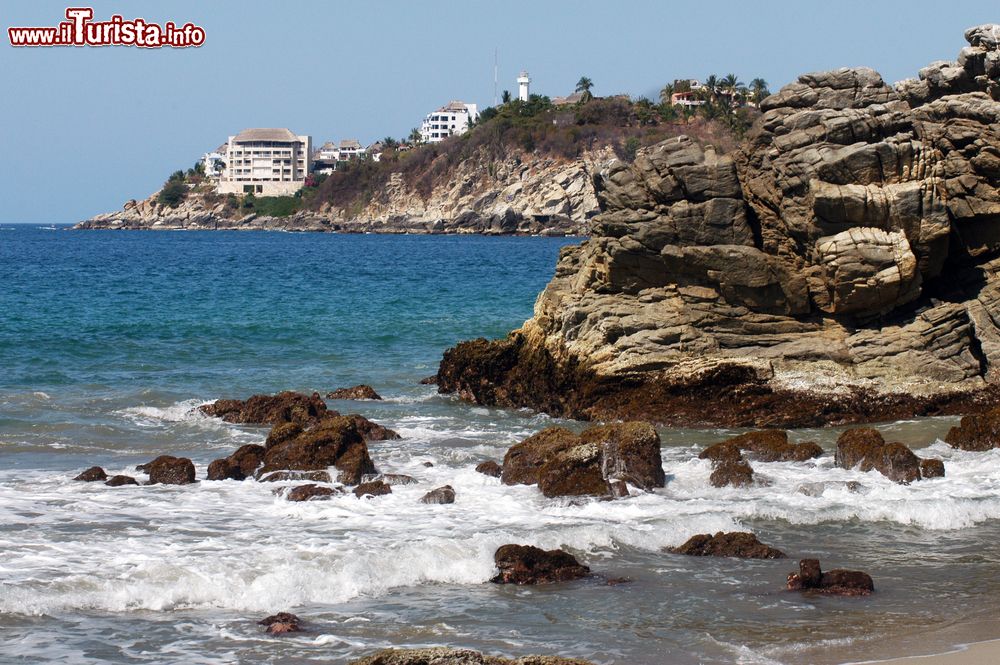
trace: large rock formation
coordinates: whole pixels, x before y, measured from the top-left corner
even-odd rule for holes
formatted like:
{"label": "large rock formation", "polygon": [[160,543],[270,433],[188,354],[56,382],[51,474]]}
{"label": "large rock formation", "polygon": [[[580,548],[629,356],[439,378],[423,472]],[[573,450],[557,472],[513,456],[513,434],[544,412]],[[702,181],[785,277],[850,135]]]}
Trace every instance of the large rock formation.
{"label": "large rock formation", "polygon": [[920,71],[920,78],[888,86],[874,70],[859,68],[804,75],[761,103],[763,113],[735,154],[723,154],[681,136],[640,151],[633,164],[614,161],[594,178],[602,212],[593,222],[591,240],[562,251],[554,278],[536,301],[534,317],[504,340],[464,342],[445,354],[438,377],[440,389],[481,403],[532,408],[580,418],[644,418],[666,423],[797,426],[973,410],[996,400],[1000,361],[1000,70],[999,26],[970,29],[957,62],[938,62]]}
{"label": "large rock formation", "polygon": [[585,150],[580,157],[572,160],[528,154],[510,154],[498,162],[486,154],[477,154],[458,164],[452,177],[442,180],[427,196],[405,182],[401,174],[391,174],[388,184],[370,197],[360,211],[330,207],[296,213],[285,218],[249,214],[227,203],[225,197],[194,192],[176,208],[159,204],[156,194],[143,201],[130,200],[120,211],[102,214],[78,224],[77,229],[222,230],[286,230],[323,232],[398,233],[585,234],[589,221],[600,212],[591,176],[614,156],[611,148]]}

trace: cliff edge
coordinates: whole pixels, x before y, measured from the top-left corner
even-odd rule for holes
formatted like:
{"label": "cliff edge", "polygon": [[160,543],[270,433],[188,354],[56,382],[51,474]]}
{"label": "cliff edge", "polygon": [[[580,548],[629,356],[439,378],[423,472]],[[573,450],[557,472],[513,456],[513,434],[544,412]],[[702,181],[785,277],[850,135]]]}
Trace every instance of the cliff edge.
{"label": "cliff edge", "polygon": [[804,75],[761,103],[763,113],[736,152],[721,155],[681,136],[641,150],[632,165],[614,160],[594,176],[601,213],[592,222],[590,240],[562,251],[553,279],[538,298],[533,317],[504,340],[463,342],[443,355],[438,389],[484,404],[530,408],[583,419],[646,418],[663,423],[738,426],[800,426],[948,413],[997,402],[1000,362],[1000,25],[970,28],[957,62],[936,62],[919,71],[919,77],[890,86],[872,69],[856,68]]}

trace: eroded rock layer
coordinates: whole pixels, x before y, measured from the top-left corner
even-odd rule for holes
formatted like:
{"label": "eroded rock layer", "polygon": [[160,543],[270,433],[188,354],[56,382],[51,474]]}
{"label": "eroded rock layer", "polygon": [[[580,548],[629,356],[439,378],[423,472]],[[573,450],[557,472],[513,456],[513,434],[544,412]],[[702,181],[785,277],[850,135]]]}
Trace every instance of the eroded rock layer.
{"label": "eroded rock layer", "polygon": [[645,418],[667,423],[746,425],[808,425],[972,410],[995,401],[1000,365],[1000,91],[1000,25],[971,28],[957,62],[937,62],[921,70],[919,78],[888,86],[874,70],[859,68],[803,75],[761,104],[762,116],[734,154],[719,154],[681,136],[642,150],[631,165],[616,160],[594,177],[602,213],[594,219],[591,240],[562,251],[554,278],[536,301],[534,317],[505,340],[464,342],[444,355],[438,388],[482,403],[533,408],[581,418]]}

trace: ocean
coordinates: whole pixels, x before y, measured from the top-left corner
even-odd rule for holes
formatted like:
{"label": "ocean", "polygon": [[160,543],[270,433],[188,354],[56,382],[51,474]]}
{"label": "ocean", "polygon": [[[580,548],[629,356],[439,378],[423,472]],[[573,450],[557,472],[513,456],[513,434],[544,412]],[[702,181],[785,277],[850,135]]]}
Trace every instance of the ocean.
{"label": "ocean", "polygon": [[[560,247],[581,239],[460,236],[397,236],[216,232],[83,232],[6,225],[0,236],[0,662],[119,663],[340,663],[387,646],[457,645],[505,655],[562,654],[605,663],[829,663],[891,655],[937,630],[996,617],[1000,604],[1000,452],[955,451],[940,441],[955,418],[918,419],[879,425],[885,435],[945,461],[947,477],[900,486],[877,474],[833,468],[836,428],[792,432],[794,441],[817,440],[829,453],[811,462],[756,465],[768,487],[713,489],[700,449],[736,431],[661,429],[666,488],[616,501],[546,499],[532,486],[507,487],[472,470],[480,460],[501,460],[507,447],[548,425],[583,426],[528,412],[466,404],[418,381],[434,373],[442,352],[461,339],[502,336],[531,316],[533,301],[552,274]],[[294,504],[272,494],[273,485],[251,481],[112,488],[71,479],[89,465],[135,476],[134,466],[164,453],[192,458],[202,479],[208,462],[267,435],[264,428],[232,425],[200,415],[195,407],[208,401],[288,390],[321,392],[367,382],[386,398],[383,402],[329,402],[333,409],[360,413],[401,433],[402,439],[370,444],[379,470],[413,475],[419,482],[370,501],[348,495],[321,502]],[[632,581],[610,587],[599,579],[535,588],[490,585],[494,549],[507,542],[566,548],[599,574]],[[871,573],[878,592],[867,598],[814,597],[783,591],[785,577],[803,557]],[[684,557],[664,552],[695,533],[748,529],[791,558],[762,562]],[[255,621],[280,610],[296,612],[310,629],[298,636],[265,636]],[[423,505],[418,497],[446,483],[458,492],[454,505]]]}

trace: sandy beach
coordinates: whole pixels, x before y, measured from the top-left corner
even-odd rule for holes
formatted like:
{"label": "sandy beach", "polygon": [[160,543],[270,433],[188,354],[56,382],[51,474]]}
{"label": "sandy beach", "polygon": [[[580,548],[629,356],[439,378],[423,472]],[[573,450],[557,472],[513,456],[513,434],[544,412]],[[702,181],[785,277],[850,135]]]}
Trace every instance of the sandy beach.
{"label": "sandy beach", "polygon": [[[978,622],[954,626],[922,636],[923,648],[915,649],[910,647],[914,640],[910,638],[885,643],[871,654],[879,656],[878,659],[848,662],[843,665],[871,665],[875,664],[898,665],[984,665],[1000,663],[1000,639],[994,637],[1000,633],[1000,624],[993,622]],[[893,652],[924,651],[924,655],[913,655],[884,659],[880,656]]]}

